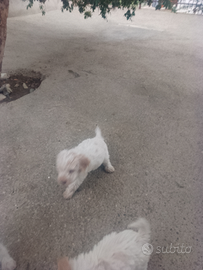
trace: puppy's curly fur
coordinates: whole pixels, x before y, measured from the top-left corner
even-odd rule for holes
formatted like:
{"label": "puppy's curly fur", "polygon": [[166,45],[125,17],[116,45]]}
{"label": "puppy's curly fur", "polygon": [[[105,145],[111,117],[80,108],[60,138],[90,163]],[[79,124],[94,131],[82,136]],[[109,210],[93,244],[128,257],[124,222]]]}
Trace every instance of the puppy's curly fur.
{"label": "puppy's curly fur", "polygon": [[10,256],[7,250],[3,245],[4,244],[0,244],[0,266],[1,264],[0,269],[3,270],[14,270],[16,267],[16,263]]}
{"label": "puppy's curly fur", "polygon": [[104,164],[105,171],[110,173],[114,172],[114,168],[111,164],[108,150],[107,146],[101,134],[101,131],[98,126],[95,131],[96,135],[94,138],[89,139],[85,140],[77,146],[69,150],[64,150],[59,153],[57,157],[56,164],[57,169],[58,173],[58,182],[66,187],[66,189],[63,195],[65,199],[70,199],[74,193],[82,183],[86,177],[89,172],[98,168],[102,164]]}
{"label": "puppy's curly fur", "polygon": [[129,225],[127,230],[125,230],[119,233],[114,232],[104,237],[98,244],[94,246],[93,250],[88,253],[81,254],[76,258],[68,260],[68,258],[63,258],[58,261],[58,270],[146,270],[150,256],[143,254],[142,250],[142,246],[150,241],[150,226],[147,220],[143,218],[139,218],[137,221]]}

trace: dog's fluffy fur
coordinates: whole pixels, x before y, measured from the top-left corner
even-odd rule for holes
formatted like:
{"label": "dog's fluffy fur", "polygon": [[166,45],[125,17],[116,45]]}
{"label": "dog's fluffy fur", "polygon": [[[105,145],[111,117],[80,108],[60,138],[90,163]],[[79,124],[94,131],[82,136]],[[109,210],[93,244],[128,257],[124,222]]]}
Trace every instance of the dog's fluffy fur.
{"label": "dog's fluffy fur", "polygon": [[150,256],[143,254],[142,250],[142,246],[150,241],[150,226],[147,220],[143,218],[139,218],[137,221],[129,225],[127,230],[125,230],[119,233],[114,232],[104,237],[98,244],[94,246],[93,250],[85,254],[81,254],[76,258],[68,260],[68,258],[63,258],[58,261],[58,270],[146,270]]}
{"label": "dog's fluffy fur", "polygon": [[71,198],[74,193],[82,183],[86,177],[89,172],[98,168],[102,164],[104,164],[105,171],[110,173],[114,172],[114,168],[111,164],[109,157],[109,154],[107,146],[101,134],[101,131],[98,126],[95,131],[96,135],[94,138],[89,139],[85,140],[77,146],[69,150],[63,150],[58,154],[56,163],[58,174],[58,182],[67,187],[63,195],[65,199]]}
{"label": "dog's fluffy fur", "polygon": [[3,270],[14,270],[16,267],[16,263],[10,256],[6,248],[1,244],[0,245],[0,266],[1,264],[0,269]]}

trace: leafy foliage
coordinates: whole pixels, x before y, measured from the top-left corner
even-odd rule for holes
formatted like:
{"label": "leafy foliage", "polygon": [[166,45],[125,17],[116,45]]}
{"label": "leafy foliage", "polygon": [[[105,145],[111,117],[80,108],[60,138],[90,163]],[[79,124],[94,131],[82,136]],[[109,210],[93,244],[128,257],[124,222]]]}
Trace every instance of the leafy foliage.
{"label": "leafy foliage", "polygon": [[[84,19],[91,17],[96,8],[98,8],[102,17],[102,18],[106,19],[107,14],[111,12],[111,10],[115,9],[116,8],[122,9],[127,8],[127,10],[124,14],[127,20],[131,19],[135,14],[136,7],[138,4],[147,3],[150,7],[153,1],[154,0],[71,0],[61,0],[62,4],[62,8],[61,9],[62,11],[67,10],[67,11],[72,12],[74,8],[74,7],[78,7],[79,12],[84,14]],[[42,15],[45,15],[44,3],[49,0],[23,0],[21,1],[28,2],[27,7],[27,9],[32,7],[35,1],[40,3],[40,8],[42,12]],[[172,0],[159,0],[156,9],[160,10],[163,5],[166,9],[172,9],[172,5],[171,1],[174,1]]]}
{"label": "leafy foliage", "polygon": [[172,0],[159,0],[158,3],[157,7],[156,5],[156,10],[160,10],[162,6],[166,8],[167,9],[172,9]]}
{"label": "leafy foliage", "polygon": [[[72,12],[74,7],[78,7],[78,9],[80,13],[84,13],[84,18],[88,18],[92,16],[92,12],[94,12],[96,8],[98,8],[102,17],[102,18],[106,19],[106,15],[113,9],[117,8],[122,9],[127,8],[127,10],[125,14],[124,15],[126,18],[128,20],[135,16],[136,5],[145,1],[150,3],[151,5],[152,0],[147,0],[149,1],[143,0],[71,0],[73,1],[67,0],[61,0],[62,4],[62,8],[61,9],[62,11],[66,10],[70,12]],[[27,9],[32,7],[35,1],[39,2],[40,4],[40,8],[42,11],[42,15],[44,15],[45,14],[44,5],[47,0],[21,0],[27,2],[28,2],[27,7]]]}
{"label": "leafy foliage", "polygon": [[163,0],[163,6],[167,9],[172,9],[172,4],[170,0]]}
{"label": "leafy foliage", "polygon": [[151,5],[153,2],[153,0],[147,0],[147,5],[150,6],[151,6]]}
{"label": "leafy foliage", "polygon": [[176,13],[177,11],[176,7],[174,5],[171,10],[173,13]]}

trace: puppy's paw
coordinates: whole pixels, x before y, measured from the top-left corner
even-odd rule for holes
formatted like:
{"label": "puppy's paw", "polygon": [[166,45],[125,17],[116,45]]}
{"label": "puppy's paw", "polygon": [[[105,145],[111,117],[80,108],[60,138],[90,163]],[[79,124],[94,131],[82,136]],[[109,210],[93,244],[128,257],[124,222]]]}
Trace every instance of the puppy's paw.
{"label": "puppy's paw", "polygon": [[4,270],[14,270],[16,267],[16,263],[10,256],[8,257],[4,257],[2,261],[1,269]]}
{"label": "puppy's paw", "polygon": [[64,199],[71,199],[72,195],[73,197],[74,192],[70,190],[67,190],[67,188],[63,194]]}
{"label": "puppy's paw", "polygon": [[115,170],[113,166],[111,165],[109,166],[105,166],[105,171],[109,173],[113,173]]}

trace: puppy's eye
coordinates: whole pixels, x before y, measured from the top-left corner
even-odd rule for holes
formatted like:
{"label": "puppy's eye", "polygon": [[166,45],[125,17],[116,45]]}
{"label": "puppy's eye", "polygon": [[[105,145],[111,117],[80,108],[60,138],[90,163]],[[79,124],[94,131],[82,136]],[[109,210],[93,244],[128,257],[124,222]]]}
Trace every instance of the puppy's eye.
{"label": "puppy's eye", "polygon": [[71,175],[74,171],[75,170],[69,170],[69,172]]}

